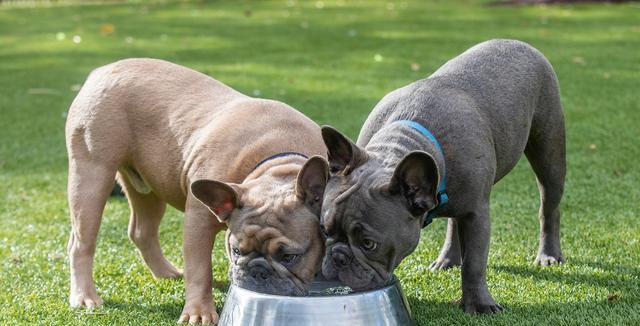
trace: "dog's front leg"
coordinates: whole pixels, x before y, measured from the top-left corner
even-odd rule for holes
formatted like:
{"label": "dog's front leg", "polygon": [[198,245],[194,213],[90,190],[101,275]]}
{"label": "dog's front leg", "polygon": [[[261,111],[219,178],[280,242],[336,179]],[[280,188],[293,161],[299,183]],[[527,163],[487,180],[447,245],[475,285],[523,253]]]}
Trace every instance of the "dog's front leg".
{"label": "dog's front leg", "polygon": [[502,307],[493,299],[488,289],[486,281],[486,272],[490,239],[490,231],[489,206],[488,201],[485,207],[475,212],[457,220],[460,241],[462,252],[462,297],[460,303],[465,312],[474,314],[477,313],[493,313],[501,311]]}
{"label": "dog's front leg", "polygon": [[212,297],[212,268],[211,261],[212,249],[215,236],[222,228],[205,206],[193,199],[188,199],[185,211],[184,234],[184,260],[185,264],[184,275],[186,291],[185,305],[178,322],[201,323],[206,324],[218,322],[218,315]]}

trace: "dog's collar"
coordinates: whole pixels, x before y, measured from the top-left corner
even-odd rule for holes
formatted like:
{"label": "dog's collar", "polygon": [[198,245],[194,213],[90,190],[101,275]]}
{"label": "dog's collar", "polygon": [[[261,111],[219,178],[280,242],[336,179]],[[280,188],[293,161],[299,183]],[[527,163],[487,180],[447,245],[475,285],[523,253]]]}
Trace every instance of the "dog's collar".
{"label": "dog's collar", "polygon": [[435,207],[426,213],[423,218],[422,228],[428,226],[432,221],[438,209],[448,202],[448,196],[446,192],[446,161],[443,149],[435,136],[426,128],[417,122],[410,120],[400,120],[399,123],[410,127],[418,131],[430,141],[433,143],[436,148],[441,154],[443,162],[443,168],[439,184],[437,190],[437,203]]}
{"label": "dog's collar", "polygon": [[259,167],[265,163],[271,160],[282,157],[294,155],[300,156],[305,158],[308,159],[308,156],[305,155],[301,153],[295,152],[283,152],[268,157],[259,162],[253,169],[252,171],[254,171]]}

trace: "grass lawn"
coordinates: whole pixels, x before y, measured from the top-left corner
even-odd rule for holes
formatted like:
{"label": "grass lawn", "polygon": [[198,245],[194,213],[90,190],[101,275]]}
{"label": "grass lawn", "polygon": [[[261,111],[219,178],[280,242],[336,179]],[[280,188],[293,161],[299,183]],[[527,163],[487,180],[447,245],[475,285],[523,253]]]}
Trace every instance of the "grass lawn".
{"label": "grass lawn", "polygon": [[[183,280],[153,280],[126,235],[129,211],[125,199],[113,198],[107,204],[98,243],[94,276],[105,305],[90,312],[68,309],[68,262],[66,244],[70,228],[66,198],[66,155],[63,130],[67,108],[91,69],[125,57],[156,57],[182,64],[206,73],[247,94],[281,100],[297,108],[321,124],[331,124],[354,138],[373,105],[388,92],[430,74],[446,61],[476,43],[492,38],[513,38],[526,41],[544,52],[556,69],[560,82],[568,132],[568,177],[562,211],[562,243],[567,264],[542,269],[532,265],[537,249],[538,221],[538,196],[534,176],[525,160],[494,188],[492,199],[492,239],[487,279],[494,298],[507,309],[496,316],[469,316],[447,302],[460,295],[460,269],[432,273],[426,268],[439,252],[447,222],[439,219],[423,232],[420,246],[397,270],[418,324],[640,324],[640,172],[635,161],[640,157],[640,4],[559,6],[485,7],[481,1],[449,1],[373,2],[369,1],[199,2],[134,1],[127,4],[61,5],[31,8],[0,3],[0,324],[175,324],[184,303]],[[181,267],[182,214],[170,208],[161,227],[161,242],[169,259]],[[220,310],[224,301],[228,269],[222,248],[222,237],[218,237],[214,256],[215,300]]]}

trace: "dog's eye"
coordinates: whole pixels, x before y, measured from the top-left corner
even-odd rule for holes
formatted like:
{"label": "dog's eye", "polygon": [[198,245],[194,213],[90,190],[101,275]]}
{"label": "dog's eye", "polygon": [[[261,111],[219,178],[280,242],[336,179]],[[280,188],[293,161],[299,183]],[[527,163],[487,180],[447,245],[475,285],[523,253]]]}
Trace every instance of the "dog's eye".
{"label": "dog's eye", "polygon": [[282,256],[281,261],[282,262],[286,264],[291,264],[295,262],[298,258],[301,255],[291,254],[286,254]]}
{"label": "dog's eye", "polygon": [[235,248],[232,248],[232,251],[235,256],[239,256],[241,255],[240,251],[237,247],[233,247]]}
{"label": "dog's eye", "polygon": [[375,241],[368,239],[364,239],[363,241],[362,239],[361,246],[362,248],[367,251],[372,251],[376,249],[377,248],[377,244]]}

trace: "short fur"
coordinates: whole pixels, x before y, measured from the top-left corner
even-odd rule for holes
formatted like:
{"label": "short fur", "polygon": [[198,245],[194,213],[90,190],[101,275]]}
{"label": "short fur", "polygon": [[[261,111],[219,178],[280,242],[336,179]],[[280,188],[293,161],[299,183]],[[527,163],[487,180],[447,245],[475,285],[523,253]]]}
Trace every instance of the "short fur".
{"label": "short fur", "polygon": [[[502,309],[489,294],[485,278],[490,237],[489,200],[492,187],[513,168],[524,152],[536,175],[540,192],[540,243],[536,263],[546,266],[564,261],[560,247],[560,204],[565,176],[565,130],[557,78],[550,64],[540,52],[525,43],[511,40],[492,40],[475,46],[448,62],[431,76],[389,93],[375,107],[362,128],[356,145],[332,128],[323,127],[323,137],[328,148],[332,175],[326,189],[321,218],[327,237],[323,272],[328,278],[336,277],[356,289],[370,289],[388,282],[400,261],[414,250],[419,240],[422,216],[437,206],[436,188],[446,166],[446,182],[449,202],[436,211],[439,216],[450,217],[446,240],[439,257],[430,267],[435,270],[462,264],[462,297],[460,302],[467,313],[491,313]],[[434,144],[418,131],[404,124],[398,120],[412,120],[421,124],[436,136],[444,151],[444,157]]]}
{"label": "short fur", "polygon": [[[129,235],[155,277],[178,277],[182,273],[164,258],[158,239],[158,227],[167,204],[185,212],[184,245],[186,303],[179,321],[214,323],[217,317],[211,294],[212,279],[211,258],[213,241],[217,232],[229,227],[228,238],[240,247],[238,254],[230,254],[232,281],[255,290],[283,294],[304,294],[321,262],[323,248],[318,219],[321,198],[326,181],[324,158],[315,157],[308,160],[295,154],[269,160],[254,170],[257,163],[275,154],[286,152],[297,152],[310,156],[326,154],[317,124],[282,102],[248,97],[203,74],[165,61],[149,59],[127,59],[96,69],[88,78],[70,108],[66,126],[66,140],[69,158],[68,190],[72,227],[68,248],[71,268],[70,305],[92,307],[101,303],[92,278],[92,268],[97,236],[103,210],[116,177],[123,187],[131,207]],[[284,254],[289,254],[286,264],[281,260]]]}

